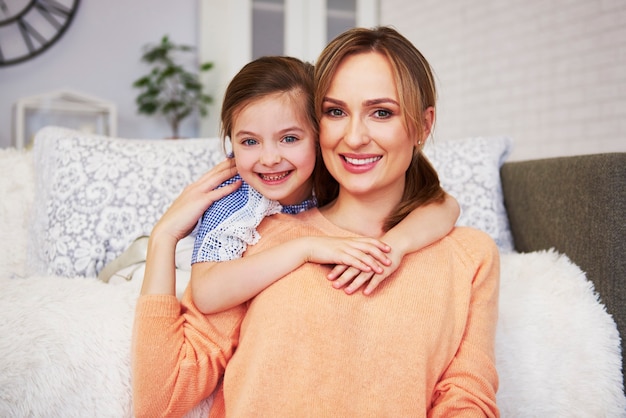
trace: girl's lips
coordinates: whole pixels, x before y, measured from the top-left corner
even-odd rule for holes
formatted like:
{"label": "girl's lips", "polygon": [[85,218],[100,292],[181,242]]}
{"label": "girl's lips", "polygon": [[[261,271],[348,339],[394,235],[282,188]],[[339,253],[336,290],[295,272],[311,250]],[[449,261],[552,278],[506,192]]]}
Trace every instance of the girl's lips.
{"label": "girl's lips", "polygon": [[350,156],[341,154],[341,158],[344,166],[349,172],[360,173],[368,171],[373,168],[382,157],[383,156],[378,155],[360,156],[350,155]]}
{"label": "girl's lips", "polygon": [[283,171],[285,172],[273,173],[258,173],[258,176],[265,182],[271,183],[278,182],[279,182],[288,176],[291,172],[292,171]]}

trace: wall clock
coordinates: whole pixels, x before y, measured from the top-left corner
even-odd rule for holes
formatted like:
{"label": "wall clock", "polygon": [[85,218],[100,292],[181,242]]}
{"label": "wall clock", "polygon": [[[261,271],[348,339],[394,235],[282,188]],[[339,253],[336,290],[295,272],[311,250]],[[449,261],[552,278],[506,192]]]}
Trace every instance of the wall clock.
{"label": "wall clock", "polygon": [[37,56],[58,41],[70,25],[76,13],[80,0],[0,0],[0,67],[19,63]]}

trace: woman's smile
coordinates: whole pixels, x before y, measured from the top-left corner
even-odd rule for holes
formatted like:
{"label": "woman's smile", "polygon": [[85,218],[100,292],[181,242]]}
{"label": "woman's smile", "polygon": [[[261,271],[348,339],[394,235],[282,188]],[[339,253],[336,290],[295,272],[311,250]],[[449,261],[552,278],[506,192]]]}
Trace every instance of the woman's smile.
{"label": "woman's smile", "polygon": [[369,171],[375,167],[378,161],[382,160],[382,156],[379,155],[375,156],[369,156],[349,154],[342,154],[341,156],[344,162],[345,169],[353,173],[357,173]]}

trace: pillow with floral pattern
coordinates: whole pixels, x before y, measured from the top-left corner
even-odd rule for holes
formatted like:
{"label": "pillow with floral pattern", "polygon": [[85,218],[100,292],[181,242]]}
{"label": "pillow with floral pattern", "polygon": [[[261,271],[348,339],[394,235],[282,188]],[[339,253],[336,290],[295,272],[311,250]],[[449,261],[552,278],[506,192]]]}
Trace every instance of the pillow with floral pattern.
{"label": "pillow with floral pattern", "polygon": [[29,261],[36,272],[66,276],[96,277],[101,269],[125,250],[136,237],[150,234],[153,226],[186,185],[192,182],[224,158],[220,141],[216,138],[171,140],[161,139],[129,139],[100,136],[57,127],[45,127],[36,134],[34,145],[34,155],[36,178],[36,195],[33,207],[33,220],[29,237]]}
{"label": "pillow with floral pattern", "polygon": [[500,173],[500,169],[510,152],[512,145],[512,140],[508,137],[470,137],[462,139],[429,142],[424,151],[438,173],[442,187],[451,195],[457,199],[461,208],[461,214],[456,225],[473,227],[488,233],[495,241],[498,247],[504,252],[513,251],[514,247],[513,239],[504,203]]}

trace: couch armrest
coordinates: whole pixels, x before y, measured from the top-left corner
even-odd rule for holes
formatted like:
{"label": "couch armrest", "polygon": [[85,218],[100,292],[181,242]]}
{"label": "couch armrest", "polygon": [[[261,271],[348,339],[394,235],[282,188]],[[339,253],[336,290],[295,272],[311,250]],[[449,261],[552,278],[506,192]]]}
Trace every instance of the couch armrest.
{"label": "couch armrest", "polygon": [[505,204],[513,233],[516,251],[527,252],[551,248],[565,254],[585,272],[616,322],[622,339],[622,353],[625,354],[626,340],[626,153],[610,153],[505,163],[501,171]]}

